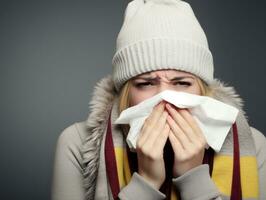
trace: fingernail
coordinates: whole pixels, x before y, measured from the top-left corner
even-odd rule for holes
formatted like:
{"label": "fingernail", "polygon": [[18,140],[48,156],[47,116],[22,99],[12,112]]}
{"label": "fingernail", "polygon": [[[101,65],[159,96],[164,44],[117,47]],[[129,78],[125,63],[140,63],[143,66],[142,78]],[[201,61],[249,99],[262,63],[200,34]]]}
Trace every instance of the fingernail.
{"label": "fingernail", "polygon": [[170,109],[172,108],[170,104],[167,103],[166,106],[169,110]]}

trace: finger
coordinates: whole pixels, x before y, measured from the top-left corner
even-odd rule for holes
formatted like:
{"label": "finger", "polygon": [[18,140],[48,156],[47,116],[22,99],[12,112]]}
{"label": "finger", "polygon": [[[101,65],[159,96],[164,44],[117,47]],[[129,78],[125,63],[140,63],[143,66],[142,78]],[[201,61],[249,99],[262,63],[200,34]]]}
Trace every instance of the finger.
{"label": "finger", "polygon": [[179,138],[176,138],[174,134],[170,129],[169,135],[169,139],[172,147],[175,154],[178,155],[182,154],[184,151],[184,149],[181,143],[178,139]]}
{"label": "finger", "polygon": [[160,118],[162,114],[165,109],[165,102],[163,101],[161,101],[158,105],[154,107],[149,117],[147,119],[149,123],[149,119],[150,121],[150,126],[152,127],[157,123]]}
{"label": "finger", "polygon": [[192,128],[193,129],[195,134],[200,137],[204,137],[201,129],[198,125],[198,123],[191,114],[188,109],[180,109],[180,112],[179,112],[183,117],[189,124]]}
{"label": "finger", "polygon": [[154,124],[153,120],[155,119],[156,121],[156,113],[158,116],[157,112],[161,110],[161,112],[165,109],[161,107],[164,107],[163,102],[161,102],[155,106],[150,114],[145,120],[142,128],[145,130],[148,127],[153,125]]}
{"label": "finger", "polygon": [[146,140],[149,135],[150,131],[153,130],[155,125],[160,118],[164,110],[165,103],[164,102],[160,102],[159,104],[154,107],[152,112],[149,116],[144,122],[143,126],[141,130],[141,134],[138,136],[144,139],[142,140]]}
{"label": "finger", "polygon": [[164,130],[163,131],[156,140],[154,144],[154,148],[158,149],[161,152],[163,149],[167,141],[169,134],[171,130],[170,127],[168,123],[166,123],[164,127]]}
{"label": "finger", "polygon": [[148,137],[143,138],[143,139],[140,144],[144,144],[148,146],[148,147],[152,147],[159,136],[164,130],[165,124],[167,124],[166,122],[168,114],[169,115],[167,111],[164,111],[162,115],[160,120],[158,122],[153,128],[149,130],[149,129],[146,130],[151,132],[148,135],[147,133]]}
{"label": "finger", "polygon": [[174,107],[167,103],[166,106],[166,107],[169,112],[171,116],[174,120],[180,127],[185,134],[191,142],[197,140],[197,135],[195,134],[193,129],[192,128],[182,116]]}
{"label": "finger", "polygon": [[189,139],[180,127],[173,119],[170,115],[168,115],[167,120],[168,124],[169,122],[170,127],[176,138],[178,138],[178,139],[182,145],[183,148],[185,149],[189,147],[191,142],[190,141]]}

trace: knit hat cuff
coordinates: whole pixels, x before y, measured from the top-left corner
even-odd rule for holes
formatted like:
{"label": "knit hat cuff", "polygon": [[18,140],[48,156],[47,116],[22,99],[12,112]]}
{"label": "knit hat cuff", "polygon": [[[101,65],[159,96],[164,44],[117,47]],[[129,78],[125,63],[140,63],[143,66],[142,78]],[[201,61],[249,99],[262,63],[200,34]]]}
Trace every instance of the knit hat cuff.
{"label": "knit hat cuff", "polygon": [[182,70],[193,74],[201,78],[208,84],[213,80],[213,58],[211,52],[205,47],[201,45],[196,44],[192,41],[169,38],[153,38],[144,40],[128,45],[117,51],[113,58],[112,62],[113,68],[113,78],[115,87],[119,92],[120,87],[129,79],[140,74],[155,70],[164,69],[173,69]]}

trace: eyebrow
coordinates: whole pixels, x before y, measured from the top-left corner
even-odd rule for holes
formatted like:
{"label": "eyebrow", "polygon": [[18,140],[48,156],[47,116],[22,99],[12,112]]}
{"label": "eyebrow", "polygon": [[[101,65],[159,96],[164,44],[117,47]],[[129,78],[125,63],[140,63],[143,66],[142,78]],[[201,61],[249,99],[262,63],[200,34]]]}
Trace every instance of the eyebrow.
{"label": "eyebrow", "polygon": [[[133,80],[135,80],[139,79],[147,81],[157,81],[161,79],[160,77],[153,77],[155,78],[151,77],[138,77]],[[178,81],[186,78],[190,78],[194,79],[194,77],[192,76],[178,76],[180,77],[175,77],[169,80],[172,81]]]}

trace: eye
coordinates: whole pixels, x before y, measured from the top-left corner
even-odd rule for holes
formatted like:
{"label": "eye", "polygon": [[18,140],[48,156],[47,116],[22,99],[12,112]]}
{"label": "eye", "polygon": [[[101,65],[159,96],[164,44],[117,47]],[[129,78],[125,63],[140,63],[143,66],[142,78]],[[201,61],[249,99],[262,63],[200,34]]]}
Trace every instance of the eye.
{"label": "eye", "polygon": [[178,85],[187,86],[191,86],[191,83],[186,81],[177,81],[179,82],[175,82],[174,85]]}
{"label": "eye", "polygon": [[138,82],[140,83],[136,83],[135,86],[140,88],[143,87],[151,85],[154,85],[150,82]]}

